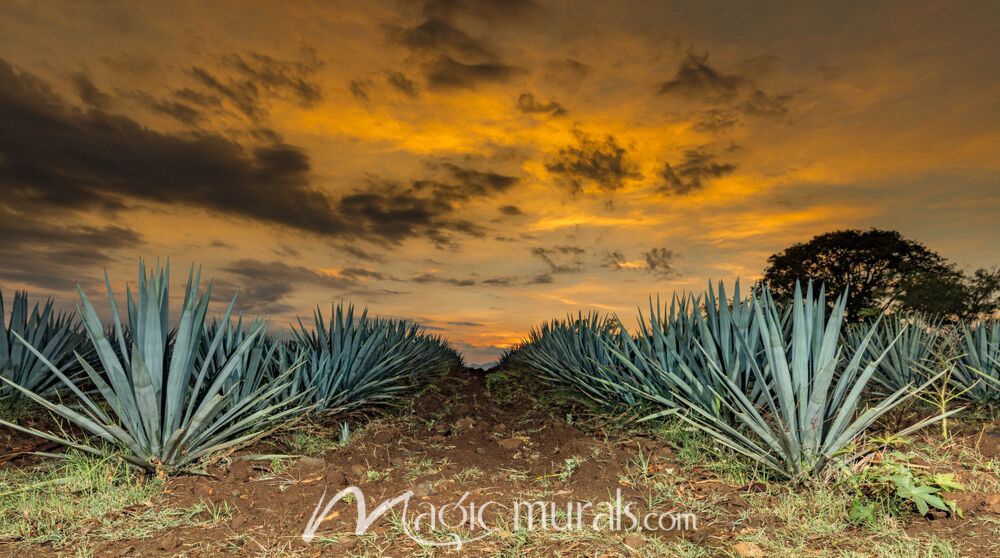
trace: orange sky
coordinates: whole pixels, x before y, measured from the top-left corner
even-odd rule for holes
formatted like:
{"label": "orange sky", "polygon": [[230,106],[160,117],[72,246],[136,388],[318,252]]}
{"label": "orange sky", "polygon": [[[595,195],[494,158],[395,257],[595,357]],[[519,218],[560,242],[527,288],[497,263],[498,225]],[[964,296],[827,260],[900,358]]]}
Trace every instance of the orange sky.
{"label": "orange sky", "polygon": [[484,362],[542,320],[587,308],[630,314],[649,294],[701,288],[707,279],[756,278],[773,252],[833,228],[874,226],[897,229],[967,268],[997,264],[1000,171],[1000,10],[995,2],[820,3],[471,1],[380,2],[171,2],[151,3],[3,2],[0,14],[0,286],[73,301],[72,282],[96,290],[105,267],[117,281],[132,280],[137,258],[170,257],[176,269],[200,263],[225,294],[240,286],[246,311],[271,314],[276,328],[319,304],[348,299],[382,314],[414,318],[455,340],[471,362]]}

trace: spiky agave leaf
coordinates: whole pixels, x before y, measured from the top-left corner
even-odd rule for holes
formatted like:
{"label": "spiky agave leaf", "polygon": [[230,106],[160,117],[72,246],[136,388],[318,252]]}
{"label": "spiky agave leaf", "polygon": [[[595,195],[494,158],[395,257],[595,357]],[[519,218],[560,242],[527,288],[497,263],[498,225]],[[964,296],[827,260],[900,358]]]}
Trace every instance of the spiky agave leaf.
{"label": "spiky agave leaf", "polygon": [[964,393],[964,398],[979,406],[990,406],[1000,404],[1000,321],[980,322],[974,325],[962,324],[958,327],[960,338],[957,350],[960,356],[954,373],[951,378],[953,386]]}
{"label": "spiky agave leaf", "polygon": [[844,340],[846,347],[856,351],[871,328],[876,330],[870,338],[864,364],[884,353],[885,357],[880,360],[872,379],[882,393],[892,393],[908,385],[918,385],[926,381],[931,363],[942,342],[944,330],[939,319],[927,318],[916,314],[908,315],[899,313],[883,317],[880,321],[848,326]]}
{"label": "spiky agave leaf", "polygon": [[368,317],[366,308],[356,318],[353,305],[338,304],[333,309],[328,322],[318,308],[314,313],[314,328],[307,328],[301,321],[292,331],[293,341],[282,350],[281,361],[300,359],[304,362],[294,373],[295,390],[310,391],[310,400],[317,411],[329,414],[341,412],[364,405],[387,402],[418,383],[460,364],[461,360],[453,349],[439,337],[425,333],[421,327],[408,321]]}
{"label": "spiky agave leaf", "polygon": [[[259,321],[250,326],[245,336],[221,366],[212,366],[212,359],[198,359],[212,287],[200,292],[200,274],[189,273],[177,329],[171,334],[169,326],[169,265],[147,273],[141,261],[136,296],[128,289],[126,294],[127,312],[125,322],[121,319],[108,276],[105,280],[111,315],[111,339],[82,288],[80,312],[88,338],[96,350],[100,371],[76,355],[101,397],[95,400],[81,390],[80,382],[71,379],[26,340],[20,339],[63,382],[75,398],[74,406],[52,401],[23,388],[18,388],[27,396],[96,437],[120,449],[129,462],[151,470],[172,471],[187,468],[211,454],[246,443],[303,410],[295,403],[302,395],[290,395],[279,401],[272,400],[276,393],[286,392],[292,376],[289,370],[271,382],[243,392],[233,387],[234,381],[247,373],[243,358],[266,327]],[[107,448],[2,421],[7,426],[96,454],[105,454]],[[212,354],[223,341],[224,328],[218,328],[210,341],[207,354]],[[221,320],[228,323],[236,300],[235,296]],[[126,343],[125,329],[131,331],[130,343]]]}
{"label": "spiky agave leaf", "polygon": [[[690,413],[682,417],[707,432],[722,444],[760,463],[778,475],[798,480],[815,476],[839,453],[866,430],[874,421],[914,393],[912,386],[905,386],[866,409],[859,410],[862,394],[885,352],[862,367],[863,356],[875,330],[868,333],[846,363],[840,336],[846,302],[846,294],[838,298],[828,319],[822,291],[814,298],[811,283],[804,298],[798,285],[791,307],[790,335],[783,334],[780,314],[767,297],[754,298],[754,310],[761,325],[759,332],[766,356],[766,367],[752,367],[757,381],[768,388],[764,391],[764,405],[758,406],[720,369],[715,370],[725,389],[718,392],[722,404],[729,409],[729,421],[707,412],[694,403],[690,405]],[[928,418],[900,432],[902,436],[962,409],[956,409],[944,415]]]}
{"label": "spiky agave leaf", "polygon": [[[757,333],[759,326],[749,300],[740,296],[740,281],[736,281],[732,300],[727,297],[724,284],[720,282],[717,292],[710,284],[704,296],[674,297],[668,309],[651,300],[648,318],[640,312],[638,332],[633,335],[620,323],[617,342],[606,345],[606,350],[616,358],[616,366],[629,372],[625,385],[631,385],[646,398],[667,406],[683,406],[693,402],[710,414],[717,415],[726,412],[717,395],[722,386],[716,371],[721,370],[728,379],[756,399],[761,396],[761,389],[756,387],[751,362],[762,365],[763,352]],[[619,383],[613,376],[621,376],[614,367],[606,370],[610,382]]]}
{"label": "spiky agave leaf", "polygon": [[629,374],[618,365],[608,346],[613,345],[621,351],[618,319],[593,312],[585,315],[581,313],[575,317],[569,316],[564,320],[554,320],[532,329],[518,353],[519,362],[539,374],[544,379],[551,382],[570,386],[598,402],[607,405],[636,402],[633,391],[619,385],[629,381]]}
{"label": "spiky agave leaf", "polygon": [[[3,295],[0,291],[0,376],[24,388],[46,396],[51,396],[61,383],[58,377],[52,373],[43,361],[16,339],[15,335],[24,338],[41,352],[46,359],[65,369],[70,375],[78,376],[82,369],[74,366],[75,362],[73,354],[85,340],[80,330],[79,324],[71,314],[55,311],[53,299],[47,299],[41,309],[37,303],[29,312],[27,292],[15,292],[12,303],[8,323],[4,324],[5,308]],[[0,403],[9,403],[23,398],[22,393],[5,382],[0,382]]]}

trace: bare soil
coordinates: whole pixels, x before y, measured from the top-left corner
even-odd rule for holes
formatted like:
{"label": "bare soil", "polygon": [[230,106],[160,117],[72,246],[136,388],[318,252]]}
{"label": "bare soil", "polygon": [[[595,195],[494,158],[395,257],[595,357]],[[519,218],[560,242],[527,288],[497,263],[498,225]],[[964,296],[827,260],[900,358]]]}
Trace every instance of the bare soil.
{"label": "bare soil", "polygon": [[[364,492],[369,513],[378,503],[412,490],[410,514],[425,510],[427,502],[440,506],[458,501],[467,492],[466,503],[491,501],[510,506],[514,501],[546,499],[557,502],[608,501],[620,487],[623,501],[635,502],[645,512],[650,492],[640,478],[657,474],[670,479],[676,499],[651,503],[652,510],[684,512],[700,505],[712,511],[700,514],[696,530],[645,533],[642,537],[621,530],[586,536],[550,536],[525,543],[505,520],[510,511],[494,508],[484,515],[488,525],[505,525],[505,532],[465,545],[462,556],[618,556],[653,555],[642,547],[689,541],[714,556],[754,556],[758,548],[734,543],[738,534],[775,527],[776,518],[748,516],[748,498],[779,498],[760,494],[767,489],[758,483],[741,484],[678,457],[676,444],[607,424],[580,406],[556,397],[530,378],[514,372],[492,377],[489,391],[486,372],[458,369],[412,400],[408,407],[380,417],[368,417],[346,446],[336,446],[340,420],[327,424],[301,423],[291,430],[227,457],[209,469],[210,476],[185,476],[169,480],[164,495],[149,505],[187,507],[201,502],[222,513],[211,526],[168,529],[151,536],[96,544],[93,555],[110,557],[151,556],[399,556],[432,554],[404,535],[399,524],[383,516],[363,538],[352,534],[356,517],[353,504],[339,503],[317,534],[322,538],[308,545],[300,538],[320,499],[353,484]],[[954,495],[965,512],[963,519],[936,513],[932,518],[907,517],[905,531],[917,539],[932,537],[951,539],[963,556],[997,556],[1000,494],[967,491]],[[35,458],[13,453],[39,448],[37,441],[7,430],[0,433],[0,467],[28,467]],[[963,431],[954,443],[976,448],[986,456],[996,456],[1000,443],[1000,427],[994,422]],[[326,452],[294,459],[264,459],[262,455],[302,453],[295,436],[327,438]],[[34,556],[73,555],[71,549],[0,543],[0,556],[21,556],[28,549]],[[833,542],[846,552],[863,552],[867,536],[860,529],[855,543],[844,543],[843,533]],[[954,464],[961,478],[962,464]]]}

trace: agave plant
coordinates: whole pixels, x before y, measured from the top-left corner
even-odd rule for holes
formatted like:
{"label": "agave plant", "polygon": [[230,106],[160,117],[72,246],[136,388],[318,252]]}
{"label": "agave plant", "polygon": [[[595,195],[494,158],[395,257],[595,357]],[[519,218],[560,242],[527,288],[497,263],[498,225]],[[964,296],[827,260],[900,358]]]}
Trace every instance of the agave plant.
{"label": "agave plant", "polygon": [[[49,396],[61,385],[59,378],[51,372],[46,364],[17,340],[16,336],[25,339],[42,353],[47,360],[65,368],[74,364],[73,353],[85,339],[72,315],[55,311],[53,300],[48,298],[41,310],[37,304],[29,311],[28,297],[26,292],[15,292],[8,323],[4,324],[2,319],[6,316],[3,295],[0,291],[0,376],[28,390]],[[4,382],[0,382],[0,402],[8,403],[22,399],[20,391]],[[72,372],[73,376],[81,370],[77,369]]]}
{"label": "agave plant", "polygon": [[[248,373],[245,357],[266,327],[262,321],[250,325],[239,343],[222,362],[212,358],[199,358],[212,286],[200,292],[200,275],[189,274],[178,325],[172,334],[169,325],[169,265],[147,273],[141,261],[136,296],[128,289],[126,321],[122,321],[109,280],[106,276],[107,294],[110,308],[112,340],[82,288],[80,311],[88,337],[98,356],[100,372],[78,355],[77,359],[101,397],[95,400],[81,390],[81,382],[71,378],[26,339],[16,336],[61,380],[76,399],[71,405],[53,401],[17,385],[20,392],[109,445],[92,445],[90,441],[63,434],[45,432],[4,421],[0,424],[98,455],[119,450],[128,462],[160,473],[192,468],[197,462],[217,452],[246,444],[303,410],[296,403],[301,394],[274,401],[275,394],[288,392],[292,372],[286,372],[269,382],[244,391],[233,386]],[[205,353],[211,357],[222,343],[226,328],[216,328]],[[235,298],[222,316],[222,323],[229,322]],[[131,343],[126,343],[125,330],[131,331]]]}
{"label": "agave plant", "polygon": [[353,305],[337,304],[328,323],[318,307],[314,313],[315,329],[309,329],[301,321],[292,331],[293,341],[282,352],[281,361],[300,359],[304,362],[294,373],[295,389],[309,392],[311,401],[317,411],[329,414],[338,413],[364,405],[389,401],[415,384],[459,364],[461,359],[442,339],[425,333],[419,326],[404,320],[368,318],[366,309],[356,318]]}
{"label": "agave plant", "polygon": [[[713,414],[697,403],[687,401],[689,413],[680,415],[695,426],[707,432],[721,444],[749,457],[777,475],[799,480],[815,476],[874,422],[914,392],[907,385],[864,410],[859,409],[863,392],[885,354],[881,354],[862,368],[862,360],[875,330],[869,331],[852,355],[844,355],[840,335],[846,303],[846,293],[837,299],[828,318],[824,292],[814,297],[811,283],[804,297],[798,286],[791,304],[790,334],[783,333],[781,314],[766,293],[753,299],[753,310],[760,325],[758,332],[766,363],[763,367],[751,360],[752,371],[759,386],[766,386],[762,393],[762,404],[756,404],[743,389],[728,377],[725,370],[713,363],[713,369],[722,389],[715,391],[726,413]],[[899,433],[903,436],[943,417],[937,416],[919,422]],[[749,346],[752,341],[740,333],[741,344]],[[662,411],[646,418],[665,415]]]}
{"label": "agave plant", "polygon": [[622,386],[629,378],[626,371],[618,365],[615,357],[609,347],[613,346],[619,351],[624,350],[619,346],[620,329],[617,319],[594,312],[586,315],[570,316],[563,320],[554,320],[530,331],[528,339],[522,346],[518,354],[519,361],[548,381],[573,387],[587,396],[602,404],[611,405],[626,403],[633,404],[636,400],[633,390]]}
{"label": "agave plant", "polygon": [[[207,327],[201,336],[201,348],[199,352],[199,364],[207,361],[210,376],[216,371],[223,369],[230,359],[238,358],[240,362],[238,375],[230,375],[223,384],[223,392],[234,392],[233,402],[244,401],[263,386],[279,377],[283,371],[291,370],[300,364],[293,359],[282,361],[279,356],[281,344],[267,334],[266,328],[253,338],[248,349],[241,350],[243,343],[251,334],[255,323],[245,323],[241,314],[236,320],[221,321],[217,320]],[[289,382],[285,393],[274,393],[270,399],[260,401],[255,405],[259,408],[263,408],[294,394],[293,382]],[[217,335],[221,335],[221,340],[213,345]]]}
{"label": "agave plant", "polygon": [[919,385],[926,381],[935,355],[941,344],[943,331],[940,320],[928,319],[918,315],[895,314],[883,318],[877,322],[857,325],[848,328],[845,337],[846,346],[856,351],[870,331],[874,330],[867,345],[866,363],[877,358],[884,353],[884,357],[879,361],[872,379],[886,393],[892,393],[905,387]]}
{"label": "agave plant", "polygon": [[717,394],[721,386],[716,370],[722,370],[727,378],[748,394],[760,397],[760,388],[755,387],[751,363],[763,359],[763,353],[757,333],[759,326],[751,309],[750,300],[741,297],[737,280],[732,300],[728,299],[724,285],[720,282],[717,293],[710,283],[705,296],[691,296],[682,299],[674,298],[668,310],[651,301],[648,319],[640,313],[638,331],[634,336],[621,324],[618,340],[605,347],[615,358],[617,366],[628,371],[629,382],[638,391],[668,405],[683,406],[694,403],[715,416],[725,412]]}
{"label": "agave plant", "polygon": [[977,405],[988,406],[1000,403],[1000,322],[981,322],[973,326],[964,324],[959,327],[960,335],[959,350],[961,354],[951,379],[955,388],[965,391],[964,397]]}

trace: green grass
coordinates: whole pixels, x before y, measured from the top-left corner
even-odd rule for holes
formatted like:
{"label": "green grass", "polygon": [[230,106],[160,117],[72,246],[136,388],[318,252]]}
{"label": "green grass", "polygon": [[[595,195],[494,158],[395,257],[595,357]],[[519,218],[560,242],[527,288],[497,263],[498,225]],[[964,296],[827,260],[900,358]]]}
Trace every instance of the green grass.
{"label": "green grass", "polygon": [[0,543],[51,543],[55,548],[71,547],[85,552],[91,542],[144,538],[161,529],[225,520],[231,510],[210,507],[201,504],[181,509],[164,508],[153,505],[153,500],[162,494],[163,481],[144,474],[117,457],[96,457],[71,450],[62,459],[48,460],[41,467],[30,469],[0,468]]}

